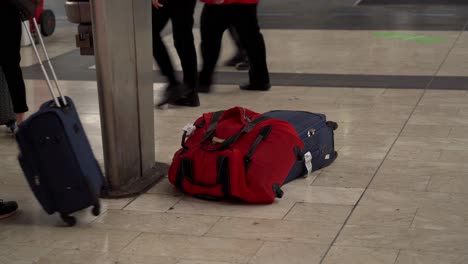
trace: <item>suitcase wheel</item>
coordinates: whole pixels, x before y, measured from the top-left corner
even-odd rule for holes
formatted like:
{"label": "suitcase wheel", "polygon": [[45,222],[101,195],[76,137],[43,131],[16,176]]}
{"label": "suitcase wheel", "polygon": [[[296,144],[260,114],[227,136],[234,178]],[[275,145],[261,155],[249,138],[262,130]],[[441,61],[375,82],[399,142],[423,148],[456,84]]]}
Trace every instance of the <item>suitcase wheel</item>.
{"label": "suitcase wheel", "polygon": [[67,225],[71,227],[76,225],[77,221],[75,217],[69,215],[63,214],[61,214],[61,217],[62,219]]}
{"label": "suitcase wheel", "polygon": [[101,211],[101,206],[99,202],[95,204],[92,210],[92,214],[95,216],[96,216],[100,215]]}
{"label": "suitcase wheel", "polygon": [[327,121],[326,124],[328,127],[332,128],[332,130],[336,130],[338,128],[338,124],[335,122],[331,121]]}
{"label": "suitcase wheel", "polygon": [[46,9],[41,14],[39,18],[40,29],[43,36],[50,36],[54,33],[56,25],[56,20],[55,15],[52,10]]}
{"label": "suitcase wheel", "polygon": [[17,127],[16,122],[16,120],[12,120],[8,121],[6,125],[9,129],[12,132],[10,133],[14,133]]}

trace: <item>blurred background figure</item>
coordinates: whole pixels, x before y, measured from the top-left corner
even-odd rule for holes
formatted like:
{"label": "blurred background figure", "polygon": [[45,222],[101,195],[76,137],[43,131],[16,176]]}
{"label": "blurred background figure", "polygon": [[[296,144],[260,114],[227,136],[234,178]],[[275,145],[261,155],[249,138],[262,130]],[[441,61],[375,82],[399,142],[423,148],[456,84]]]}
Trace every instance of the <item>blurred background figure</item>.
{"label": "blurred background figure", "polygon": [[[163,75],[167,76],[168,82],[162,100],[156,105],[159,107],[169,103],[170,104],[195,107],[200,105],[199,98],[197,92],[197,58],[192,29],[193,29],[194,19],[193,17],[196,4],[196,0],[152,0],[153,4],[152,11],[153,45],[153,55]],[[161,38],[161,32],[167,24],[171,19],[174,45],[180,59],[183,71],[183,84],[175,76],[174,68],[167,50]]]}
{"label": "blurred background figure", "polygon": [[21,57],[20,53],[22,29],[22,23],[18,9],[7,1],[3,0],[0,3],[0,31],[3,37],[0,42],[0,64],[6,79],[13,105],[13,109],[16,114],[16,119],[17,123],[21,123],[25,119],[25,114],[28,110],[25,88],[25,84],[20,66]]}
{"label": "blurred background figure", "polygon": [[220,53],[222,37],[225,30],[232,26],[240,37],[241,46],[245,48],[250,65],[249,74],[249,83],[239,85],[242,90],[260,90],[265,91],[271,88],[266,59],[266,52],[264,40],[259,28],[257,14],[257,6],[258,0],[202,0],[205,4],[201,16],[201,23],[200,27],[201,35],[201,49],[203,61],[203,67],[199,76],[199,91],[207,93],[210,92],[214,70],[216,66]]}
{"label": "blurred background figure", "polygon": [[240,71],[247,70],[249,69],[249,64],[246,51],[242,45],[240,38],[236,30],[232,25],[228,30],[235,44],[236,50],[236,51],[235,55],[225,63],[225,66],[232,67],[236,67],[236,69]]}

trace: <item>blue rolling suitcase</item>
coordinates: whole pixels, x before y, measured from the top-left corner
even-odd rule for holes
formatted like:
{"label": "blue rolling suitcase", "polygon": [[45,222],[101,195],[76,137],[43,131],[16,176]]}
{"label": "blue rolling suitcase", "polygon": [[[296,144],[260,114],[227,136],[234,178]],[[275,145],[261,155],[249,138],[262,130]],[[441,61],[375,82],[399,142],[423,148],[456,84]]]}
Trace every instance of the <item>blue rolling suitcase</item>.
{"label": "blue rolling suitcase", "polygon": [[302,177],[307,176],[314,171],[321,169],[331,164],[337,157],[337,153],[334,146],[334,131],[338,127],[337,123],[331,121],[327,121],[325,115],[321,114],[299,111],[276,110],[265,113],[266,116],[283,120],[288,122],[294,126],[300,137],[304,142],[304,148],[302,154],[303,159],[294,165],[284,183],[285,184],[295,179]]}
{"label": "blue rolling suitcase", "polygon": [[[48,214],[59,212],[63,220],[70,226],[76,225],[76,219],[69,214],[94,205],[92,212],[96,216],[100,214],[99,196],[104,184],[104,178],[81,123],[75,107],[71,99],[62,95],[56,76],[45,49],[42,39],[40,39],[48,63],[54,78],[55,83],[60,95],[60,99],[56,96],[44,66],[40,63],[48,84],[53,100],[44,103],[36,113],[20,124],[16,136],[20,150],[19,161],[28,182],[37,199]],[[32,40],[34,50],[40,62],[41,60],[37,50]]]}

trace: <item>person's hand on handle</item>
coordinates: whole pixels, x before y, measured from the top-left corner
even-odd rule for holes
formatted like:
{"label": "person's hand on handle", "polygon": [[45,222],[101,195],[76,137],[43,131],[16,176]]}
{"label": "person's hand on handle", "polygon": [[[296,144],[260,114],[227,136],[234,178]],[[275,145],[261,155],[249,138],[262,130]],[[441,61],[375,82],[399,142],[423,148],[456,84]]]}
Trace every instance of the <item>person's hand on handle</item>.
{"label": "person's hand on handle", "polygon": [[155,8],[158,9],[164,6],[161,4],[160,4],[159,0],[152,0],[152,2]]}

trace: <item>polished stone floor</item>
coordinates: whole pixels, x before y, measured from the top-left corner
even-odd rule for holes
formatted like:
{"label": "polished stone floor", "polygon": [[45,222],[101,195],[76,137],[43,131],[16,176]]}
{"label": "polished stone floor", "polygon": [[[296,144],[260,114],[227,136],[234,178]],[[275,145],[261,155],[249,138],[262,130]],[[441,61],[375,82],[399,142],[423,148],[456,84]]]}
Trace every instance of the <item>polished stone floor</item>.
{"label": "polished stone floor", "polygon": [[[275,109],[289,109],[319,112],[339,123],[335,141],[340,156],[332,166],[284,186],[285,196],[271,205],[245,205],[201,201],[181,194],[164,179],[145,194],[138,197],[115,200],[103,200],[103,213],[96,218],[88,211],[78,212],[79,224],[72,228],[63,227],[57,216],[48,216],[42,211],[29,190],[16,160],[17,150],[13,137],[4,129],[0,131],[0,198],[17,200],[22,208],[17,215],[0,223],[0,264],[110,263],[135,264],[314,264],[468,264],[468,89],[462,83],[468,76],[468,34],[452,24],[443,24],[449,29],[431,31],[422,20],[415,24],[427,27],[402,30],[393,28],[374,30],[367,26],[359,30],[307,28],[290,30],[275,27],[272,20],[264,32],[271,72],[280,76],[291,77],[332,75],[337,77],[335,86],[332,79],[324,86],[313,85],[315,80],[304,80],[302,85],[275,84],[270,92],[239,91],[231,74],[246,75],[221,66],[218,83],[211,94],[201,95],[202,107],[154,109],[156,153],[158,161],[169,163],[180,142],[181,128],[203,113],[240,105],[259,112]],[[83,57],[72,79],[58,74],[65,93],[74,99],[96,155],[102,161],[102,146],[96,83],[90,76],[94,73],[92,60]],[[29,47],[22,50],[30,109],[34,109],[50,97],[45,83],[37,78],[39,73]],[[46,41],[56,63],[64,63],[74,51],[74,27],[62,21],[57,33]],[[420,42],[410,38],[378,38],[374,33],[384,31],[438,38],[437,42]],[[427,79],[414,87],[398,83],[415,77]],[[226,59],[233,51],[231,42],[226,38],[222,58]],[[164,84],[158,80],[154,85],[154,101],[158,100]],[[342,76],[356,76],[360,82],[350,82]],[[329,1],[332,8],[340,1]],[[376,81],[371,76],[386,76]],[[392,85],[386,86],[384,80],[390,80]],[[277,0],[269,8],[277,8]],[[171,34],[165,39],[171,43]],[[79,63],[68,59],[69,64]]]}

